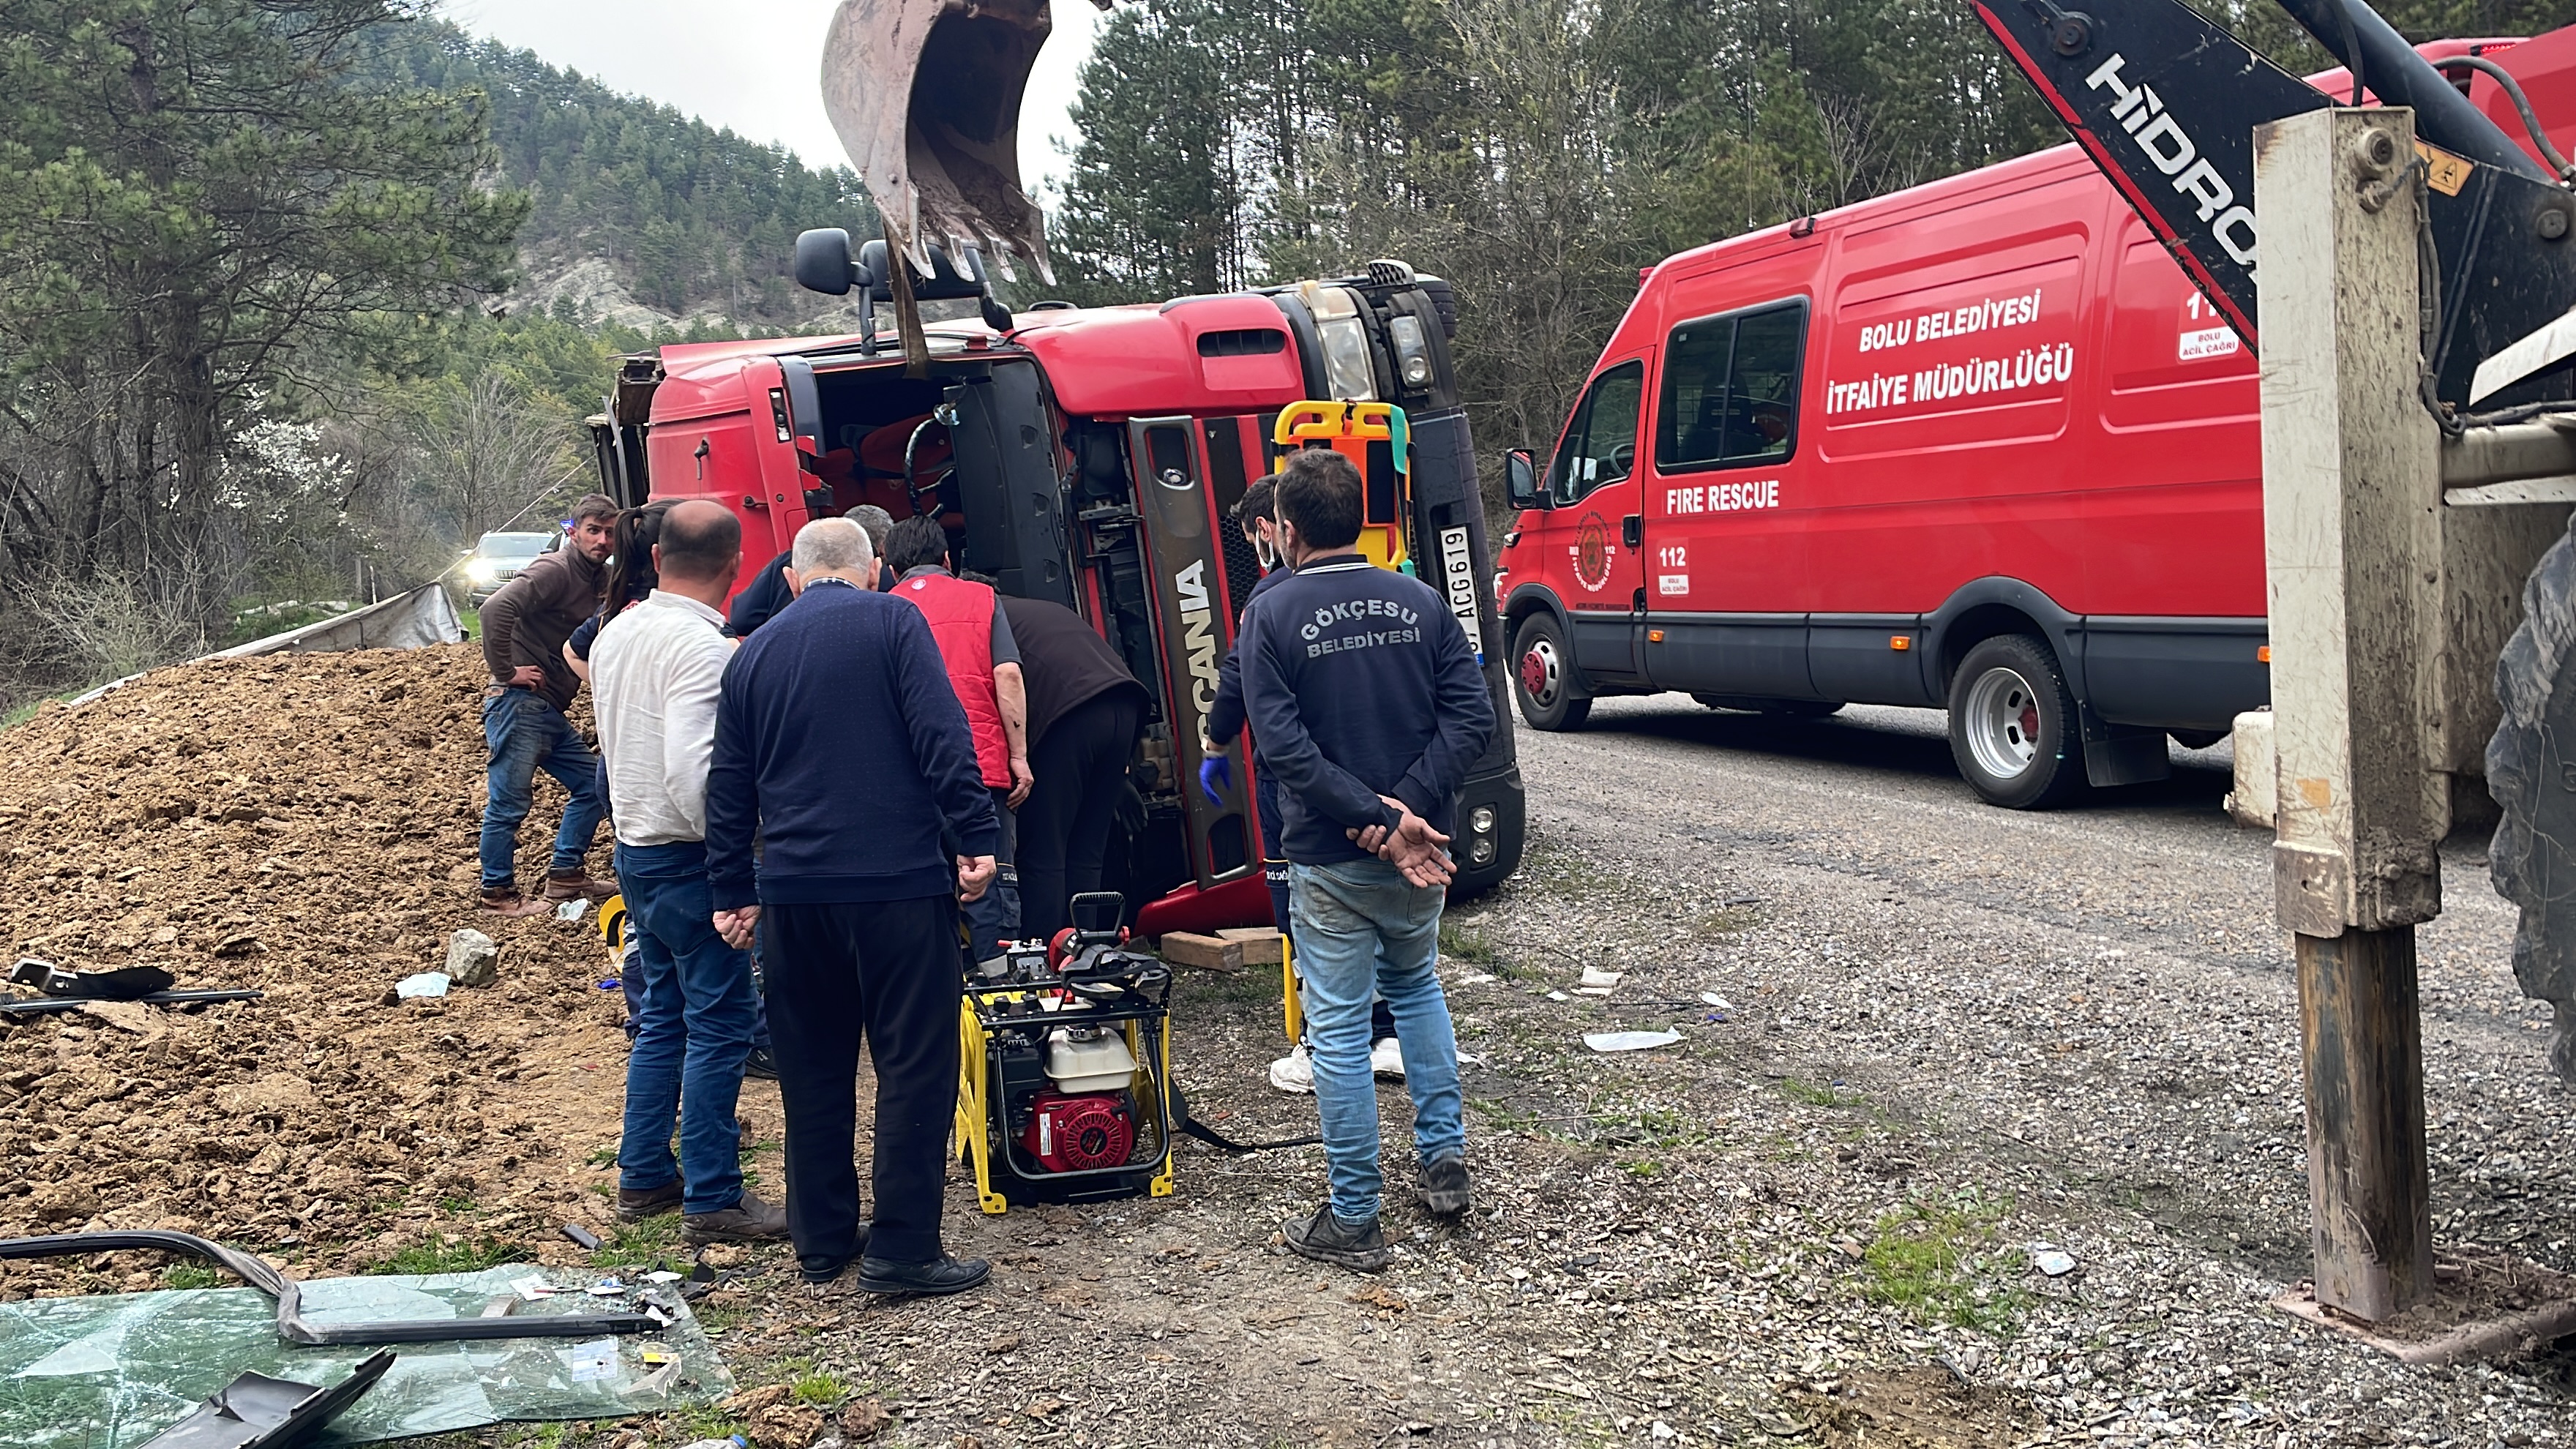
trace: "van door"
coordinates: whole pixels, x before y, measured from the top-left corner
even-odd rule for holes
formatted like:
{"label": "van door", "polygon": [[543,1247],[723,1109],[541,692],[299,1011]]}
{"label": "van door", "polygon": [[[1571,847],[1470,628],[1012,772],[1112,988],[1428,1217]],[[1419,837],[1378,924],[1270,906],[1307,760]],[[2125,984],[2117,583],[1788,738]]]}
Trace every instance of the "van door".
{"label": "van door", "polygon": [[1641,357],[1616,363],[1597,375],[1569,423],[1547,478],[1554,505],[1547,518],[1554,543],[1565,551],[1563,572],[1551,567],[1545,574],[1561,579],[1569,614],[1569,643],[1579,668],[1594,679],[1633,680],[1642,676],[1640,653],[1644,603],[1642,526],[1635,480],[1645,381],[1645,362]]}
{"label": "van door", "polygon": [[1808,307],[1805,297],[1792,296],[1738,311],[1681,322],[1667,335],[1654,420],[1654,464],[1649,501],[1655,510],[1646,670],[1658,686],[1739,697],[1805,699],[1812,695],[1803,602],[1780,584],[1794,526],[1782,524],[1783,474],[1796,452]]}

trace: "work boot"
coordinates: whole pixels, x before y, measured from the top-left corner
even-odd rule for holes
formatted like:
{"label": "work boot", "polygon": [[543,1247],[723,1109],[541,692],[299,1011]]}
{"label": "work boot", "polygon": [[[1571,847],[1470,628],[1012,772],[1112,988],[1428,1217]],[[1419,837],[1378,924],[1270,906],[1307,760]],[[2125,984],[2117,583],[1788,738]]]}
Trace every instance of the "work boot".
{"label": "work boot", "polygon": [[779,1079],[779,1071],[772,1048],[762,1047],[751,1050],[745,1060],[744,1075],[748,1078],[774,1081]]}
{"label": "work boot", "polygon": [[1469,1176],[1461,1155],[1436,1159],[1422,1166],[1423,1202],[1429,1211],[1438,1216],[1454,1216],[1467,1211],[1471,1200]]}
{"label": "work boot", "polygon": [[617,1195],[616,1216],[620,1222],[632,1223],[678,1211],[683,1204],[684,1186],[681,1180],[675,1179],[662,1187],[639,1190],[620,1188]]}
{"label": "work boot", "polygon": [[984,1284],[990,1276],[989,1264],[983,1259],[961,1260],[945,1256],[924,1263],[900,1263],[865,1256],[860,1260],[857,1286],[865,1292],[914,1296],[943,1296],[968,1290]]}
{"label": "work boot", "polygon": [[1391,1261],[1392,1251],[1386,1242],[1376,1217],[1355,1225],[1340,1218],[1325,1204],[1309,1219],[1293,1219],[1283,1226],[1283,1236],[1291,1250],[1308,1258],[1365,1272],[1382,1269]]}
{"label": "work boot", "polygon": [[799,1257],[799,1275],[804,1284],[820,1287],[838,1284],[845,1288],[849,1286],[844,1277],[846,1270],[863,1259],[872,1230],[872,1221],[862,1220],[857,1227],[853,1253],[848,1257],[837,1259]]}
{"label": "work boot", "polygon": [[517,917],[544,913],[552,908],[543,902],[531,902],[513,886],[485,887],[480,894],[481,905],[485,910],[502,916]]}
{"label": "work boot", "polygon": [[568,873],[550,872],[545,881],[544,896],[547,901],[557,903],[577,899],[585,899],[595,904],[604,902],[618,894],[617,884],[592,879],[579,869]]}
{"label": "work boot", "polygon": [[683,1237],[689,1244],[700,1245],[732,1240],[784,1240],[789,1234],[787,1213],[783,1207],[768,1204],[746,1191],[734,1205],[714,1212],[686,1215],[683,1220]]}

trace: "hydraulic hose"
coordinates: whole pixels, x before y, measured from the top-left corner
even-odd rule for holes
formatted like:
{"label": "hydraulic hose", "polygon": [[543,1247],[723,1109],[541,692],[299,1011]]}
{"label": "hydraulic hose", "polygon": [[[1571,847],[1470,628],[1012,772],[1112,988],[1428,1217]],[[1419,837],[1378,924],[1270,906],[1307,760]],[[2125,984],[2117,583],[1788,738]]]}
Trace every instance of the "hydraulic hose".
{"label": "hydraulic hose", "polygon": [[2383,105],[2411,107],[2415,112],[2418,138],[2473,161],[2553,184],[2559,180],[2511,140],[2362,0],[2277,0],[2284,10],[2358,77],[2366,69],[2372,89]]}
{"label": "hydraulic hose", "polygon": [[2517,80],[2501,66],[2482,57],[2462,54],[2433,62],[2437,69],[2468,69],[2487,75],[2497,83],[2514,106],[2535,148],[2562,180],[2569,178],[2576,170],[2552,143]]}

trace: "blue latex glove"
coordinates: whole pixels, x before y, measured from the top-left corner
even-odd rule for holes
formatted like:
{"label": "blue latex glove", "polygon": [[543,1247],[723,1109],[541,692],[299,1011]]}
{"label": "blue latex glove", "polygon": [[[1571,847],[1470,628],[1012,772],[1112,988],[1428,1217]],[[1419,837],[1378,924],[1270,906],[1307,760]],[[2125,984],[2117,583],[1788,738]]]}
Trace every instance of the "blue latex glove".
{"label": "blue latex glove", "polygon": [[1199,779],[1202,791],[1212,804],[1222,806],[1224,802],[1221,791],[1232,789],[1230,758],[1221,754],[1205,758],[1199,769]]}

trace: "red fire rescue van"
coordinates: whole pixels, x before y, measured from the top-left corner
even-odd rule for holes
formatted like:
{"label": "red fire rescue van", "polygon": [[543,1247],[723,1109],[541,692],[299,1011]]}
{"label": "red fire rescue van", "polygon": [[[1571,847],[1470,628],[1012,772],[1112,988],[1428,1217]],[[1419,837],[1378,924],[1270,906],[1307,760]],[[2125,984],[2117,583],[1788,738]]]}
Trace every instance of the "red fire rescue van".
{"label": "red fire rescue van", "polygon": [[[1946,708],[1956,765],[1987,801],[2016,808],[2056,803],[2082,787],[2163,778],[2169,738],[2204,747],[2269,697],[2255,359],[2092,163],[2072,144],[1670,257],[1649,271],[1545,467],[1518,452],[1509,469],[1518,525],[1506,538],[1497,585],[1520,712],[1537,729],[1575,729],[1598,696],[1681,690],[1715,707],[1815,718],[1854,702]],[[2553,134],[2576,125],[2576,28],[2533,41],[2435,42],[2424,55],[2488,54],[2518,75]],[[2479,77],[2471,95],[2517,139],[2523,129],[2494,82]]]}

